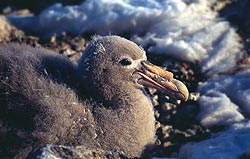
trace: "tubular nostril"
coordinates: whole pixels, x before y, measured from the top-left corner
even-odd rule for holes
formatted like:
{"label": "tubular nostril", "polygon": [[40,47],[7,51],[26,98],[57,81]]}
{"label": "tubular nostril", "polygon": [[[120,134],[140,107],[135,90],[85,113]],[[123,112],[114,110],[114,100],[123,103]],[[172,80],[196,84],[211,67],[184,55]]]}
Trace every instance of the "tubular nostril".
{"label": "tubular nostril", "polygon": [[146,61],[144,60],[140,62],[142,63],[140,64],[144,65],[145,62],[146,64]]}
{"label": "tubular nostril", "polygon": [[152,66],[153,64],[148,61],[142,61],[141,63],[143,66],[148,65]]}
{"label": "tubular nostril", "polygon": [[138,66],[138,68],[140,68],[142,70],[146,69],[145,68],[145,63],[146,63],[148,62],[144,60],[140,62]]}
{"label": "tubular nostril", "polygon": [[142,62],[141,60],[141,65],[144,66],[146,66],[144,65],[149,63],[149,62],[144,60]]}

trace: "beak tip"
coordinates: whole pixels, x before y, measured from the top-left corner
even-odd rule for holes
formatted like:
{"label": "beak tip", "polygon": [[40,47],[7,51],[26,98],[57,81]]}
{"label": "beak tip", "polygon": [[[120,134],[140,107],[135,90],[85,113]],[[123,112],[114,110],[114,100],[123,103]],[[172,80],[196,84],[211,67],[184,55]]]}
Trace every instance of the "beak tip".
{"label": "beak tip", "polygon": [[182,101],[187,101],[189,96],[189,92],[187,88],[182,82],[178,80],[174,80],[174,83],[179,91],[179,93],[180,93],[182,97],[181,96],[182,100],[181,98]]}

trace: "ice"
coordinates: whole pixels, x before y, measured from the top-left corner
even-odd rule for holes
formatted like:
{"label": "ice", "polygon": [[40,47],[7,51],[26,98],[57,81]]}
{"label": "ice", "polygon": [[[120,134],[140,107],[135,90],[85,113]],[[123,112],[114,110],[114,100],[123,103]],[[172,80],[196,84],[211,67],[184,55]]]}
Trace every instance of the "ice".
{"label": "ice", "polygon": [[[220,76],[199,84],[198,90],[202,95],[206,96],[217,97],[210,94],[212,93],[209,92],[218,92],[224,96],[224,97],[220,99],[220,102],[216,103],[219,105],[226,108],[231,109],[231,107],[226,107],[225,105],[231,101],[232,105],[233,103],[239,107],[239,112],[244,113],[244,115],[249,116],[250,116],[250,69],[248,69],[237,73],[233,75],[228,75]],[[204,104],[209,105],[204,99],[199,102],[202,106]],[[227,100],[227,98],[230,98],[230,101]],[[210,102],[212,101],[207,101]]]}
{"label": "ice", "polygon": [[235,30],[228,22],[218,17],[218,13],[209,9],[214,1],[204,0],[158,0],[119,0],[115,1],[105,0],[87,0],[78,6],[64,6],[57,4],[46,9],[36,16],[26,17],[8,17],[11,22],[17,26],[27,31],[35,33],[47,37],[55,33],[68,32],[78,35],[87,32],[104,35],[111,34],[127,34],[134,41],[146,48],[148,53],[155,54],[162,54],[173,57],[177,59],[194,62],[198,62],[203,72],[210,77],[220,73],[227,72],[237,66],[237,62],[242,56],[240,39]]}
{"label": "ice", "polygon": [[204,127],[208,127],[222,125],[230,125],[241,121],[245,118],[244,117],[239,111],[238,113],[238,106],[231,102],[229,98],[224,94],[219,92],[213,91],[208,91],[207,93],[199,98],[200,107],[200,111],[197,117],[200,122]]}
{"label": "ice", "polygon": [[216,134],[210,139],[195,143],[189,143],[182,146],[180,150],[179,155],[180,158],[191,159],[236,159],[240,158],[243,154],[248,152],[249,154],[250,148],[250,122],[248,121],[249,122],[235,124],[228,130],[224,132],[218,133]]}
{"label": "ice", "polygon": [[[116,34],[127,32],[136,33],[141,33],[145,32],[152,26],[166,18],[172,17],[184,10],[186,6],[185,3],[180,0],[162,0],[158,1],[152,0],[136,0],[138,1],[130,0],[125,1],[121,0],[114,1],[104,0],[87,0],[78,6],[62,6],[61,4],[57,4],[48,8],[38,15],[33,17],[26,20],[27,17],[10,17],[11,21],[22,28],[26,29],[30,29],[34,32],[39,33],[42,35],[49,36],[55,33],[68,32],[76,34],[80,34],[86,32],[92,32],[103,35],[111,33]],[[27,22],[20,22],[24,20]],[[37,27],[30,27],[35,25]]]}
{"label": "ice", "polygon": [[231,125],[232,123],[236,123],[250,116],[250,69],[246,69],[237,73],[233,75],[225,75],[212,78],[205,82],[199,84],[198,91],[202,94],[198,101],[200,105],[200,111],[197,118],[203,126],[208,127],[219,125]]}

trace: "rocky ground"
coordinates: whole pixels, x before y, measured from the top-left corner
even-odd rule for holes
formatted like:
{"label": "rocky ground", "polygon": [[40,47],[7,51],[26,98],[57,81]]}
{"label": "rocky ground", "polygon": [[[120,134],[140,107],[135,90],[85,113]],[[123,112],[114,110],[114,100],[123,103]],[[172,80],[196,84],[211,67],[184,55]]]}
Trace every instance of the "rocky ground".
{"label": "rocky ground", "polygon": [[[157,134],[156,146],[152,151],[147,153],[146,157],[158,156],[161,157],[175,157],[178,151],[179,147],[185,143],[192,141],[200,141],[210,137],[211,132],[216,132],[224,128],[222,127],[217,127],[209,129],[205,129],[196,121],[195,117],[199,110],[199,106],[197,100],[199,94],[195,92],[198,82],[207,80],[199,71],[198,64],[184,62],[171,59],[167,63],[162,61],[162,57],[148,56],[150,62],[163,66],[174,73],[176,79],[183,81],[187,86],[191,93],[189,100],[185,103],[181,103],[174,101],[170,101],[167,97],[152,89],[147,90],[151,97],[154,105],[155,111]],[[74,36],[66,33],[51,36],[49,40],[40,39],[39,37],[25,33],[7,22],[4,18],[0,16],[0,44],[12,42],[23,43],[37,47],[46,47],[66,56],[74,62],[76,62],[81,55],[89,41],[90,37],[89,35]],[[229,20],[234,25],[238,27],[238,33],[242,36],[246,51],[246,57],[242,62],[248,61],[250,45],[250,19],[244,16],[250,14],[249,1],[231,0],[218,0],[218,2],[214,7],[215,10],[219,10],[221,15]],[[22,3],[22,0],[15,1],[14,0],[6,2],[0,2],[0,15],[21,14],[36,14],[56,1],[48,1],[45,2],[37,0],[32,4]],[[62,0],[63,4],[71,5],[74,4],[78,4],[82,1],[76,0],[72,1]],[[78,152],[76,154],[89,151],[84,148],[76,148],[73,152]],[[115,158],[124,158],[115,153],[114,153]],[[66,149],[71,152],[72,148],[63,147]],[[79,157],[77,158],[87,158],[83,155]],[[100,150],[94,150],[99,152],[104,153]],[[53,148],[59,150],[64,148]],[[105,154],[102,158],[108,157]],[[244,8],[239,11],[239,7]],[[95,158],[100,158],[100,154]],[[113,152],[108,153],[113,155]],[[53,152],[58,153],[58,151],[54,151]],[[230,9],[230,14],[228,13]]]}

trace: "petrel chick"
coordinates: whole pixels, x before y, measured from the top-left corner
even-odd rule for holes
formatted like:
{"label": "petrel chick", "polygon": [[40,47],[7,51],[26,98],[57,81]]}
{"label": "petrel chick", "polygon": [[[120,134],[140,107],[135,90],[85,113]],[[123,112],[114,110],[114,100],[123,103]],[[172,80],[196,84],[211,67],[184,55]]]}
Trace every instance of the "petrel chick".
{"label": "petrel chick", "polygon": [[40,47],[36,48],[27,45],[11,44],[3,44],[0,48],[0,157],[4,158],[25,158],[32,151],[46,144],[56,144],[72,146],[83,145],[92,148],[100,148],[106,150],[111,149],[115,149],[123,153],[129,157],[139,157],[146,146],[154,143],[155,135],[155,121],[154,114],[151,102],[143,90],[143,86],[153,87],[168,95],[173,98],[185,101],[188,97],[188,93],[187,89],[183,83],[173,78],[173,74],[147,62],[145,51],[134,43],[118,36],[95,36],[87,47],[77,65],[72,63],[68,59],[49,50]]}

